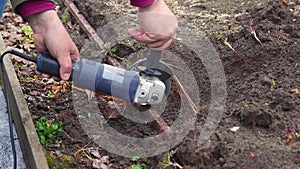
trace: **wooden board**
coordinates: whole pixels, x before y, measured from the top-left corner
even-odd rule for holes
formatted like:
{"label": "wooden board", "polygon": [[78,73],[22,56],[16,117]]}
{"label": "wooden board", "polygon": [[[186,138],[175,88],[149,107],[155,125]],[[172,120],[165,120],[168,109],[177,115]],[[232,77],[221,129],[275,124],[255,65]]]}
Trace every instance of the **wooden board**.
{"label": "wooden board", "polygon": [[[32,169],[48,169],[49,167],[46,160],[45,156],[34,126],[31,116],[18,79],[13,66],[10,59],[10,56],[5,56],[3,61],[5,70],[8,76],[0,75],[5,77],[8,84],[8,89],[4,89],[9,91],[9,98],[12,116],[16,129],[21,147],[23,155],[27,168]],[[2,53],[6,48],[3,41],[2,37],[0,37],[0,52]]]}

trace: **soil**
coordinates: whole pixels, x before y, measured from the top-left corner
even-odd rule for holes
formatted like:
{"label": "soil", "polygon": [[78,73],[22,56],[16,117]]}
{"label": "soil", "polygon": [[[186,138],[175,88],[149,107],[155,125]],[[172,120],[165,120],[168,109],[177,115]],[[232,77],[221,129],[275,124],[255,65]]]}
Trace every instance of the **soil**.
{"label": "soil", "polygon": [[[177,1],[173,3],[167,1],[178,16],[187,20],[204,30],[219,54],[226,74],[227,92],[226,108],[222,119],[213,135],[201,146],[197,146],[197,137],[205,122],[211,99],[211,88],[208,75],[205,68],[199,59],[187,48],[178,41],[171,47],[170,51],[178,53],[189,67],[196,78],[199,91],[201,91],[197,119],[194,128],[179,145],[173,148],[177,150],[172,159],[185,168],[222,168],[226,169],[239,168],[300,168],[300,137],[297,137],[297,128],[300,124],[300,95],[298,90],[300,82],[300,32],[299,1],[291,1],[289,6],[284,5],[281,1],[259,1],[259,4],[254,1],[235,1],[227,2],[230,7],[226,8],[220,1]],[[72,94],[70,82],[56,82],[52,80],[35,77],[34,65],[23,61],[23,67],[18,64],[22,61],[16,60],[15,65],[28,105],[35,123],[42,116],[63,122],[63,135],[53,146],[45,148],[48,159],[55,159],[51,166],[55,165],[59,168],[91,168],[99,166],[113,168],[130,168],[134,163],[131,159],[111,154],[95,144],[87,135],[79,122],[79,118],[86,115],[79,116],[74,111],[73,99],[82,100],[82,109],[92,110],[89,106],[90,101],[96,102],[102,114],[110,125],[120,132],[135,137],[148,137],[162,133],[154,123],[145,124],[135,123],[117,114],[115,108],[111,106],[112,98],[104,95],[98,94],[87,101],[87,91],[75,87],[76,95]],[[126,11],[126,7],[133,14],[137,11],[133,8],[130,8],[127,2],[105,2],[91,0],[87,1],[74,1],[93,27],[99,28]],[[175,121],[178,115],[178,108],[182,96],[178,94],[178,87],[173,85],[168,102],[168,106],[161,116],[169,126]],[[76,30],[73,37],[80,49],[86,37],[74,21],[66,25],[69,31]],[[159,163],[167,153],[148,158],[147,167],[159,168]],[[125,58],[131,54],[121,51],[129,51],[133,52],[138,48],[123,44],[115,46],[119,52],[123,53]],[[253,20],[253,28],[261,42],[261,45],[248,30],[250,20]],[[232,51],[224,43],[226,38],[236,52]],[[46,96],[50,90],[59,92],[49,97]],[[92,113],[91,121],[98,116]],[[121,101],[119,105],[124,107],[125,103]],[[234,127],[240,127],[237,131],[231,129]],[[198,15],[201,9],[202,18]],[[65,7],[61,4],[61,12]],[[82,37],[76,36],[81,33]],[[74,20],[69,17],[69,21]],[[117,10],[108,10],[112,8]]]}

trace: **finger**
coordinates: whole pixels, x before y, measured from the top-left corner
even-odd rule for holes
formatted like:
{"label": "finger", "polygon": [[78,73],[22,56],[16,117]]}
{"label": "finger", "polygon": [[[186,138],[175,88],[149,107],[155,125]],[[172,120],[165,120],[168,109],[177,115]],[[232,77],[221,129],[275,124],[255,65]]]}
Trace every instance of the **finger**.
{"label": "finger", "polygon": [[150,48],[159,48],[164,45],[167,41],[156,41],[155,43],[148,44],[146,45]]}
{"label": "finger", "polygon": [[147,45],[149,46],[147,47],[161,50],[165,50],[171,46],[171,44],[175,41],[172,39],[167,40],[169,41],[165,41],[163,42],[161,41],[156,43],[150,44]]}
{"label": "finger", "polygon": [[147,37],[148,37],[153,40],[158,41],[167,41],[173,37],[161,34],[151,33],[146,33]]}
{"label": "finger", "polygon": [[129,29],[128,32],[131,36],[132,38],[140,42],[148,44],[155,42],[155,40],[149,38],[146,34],[139,32],[134,29]]}

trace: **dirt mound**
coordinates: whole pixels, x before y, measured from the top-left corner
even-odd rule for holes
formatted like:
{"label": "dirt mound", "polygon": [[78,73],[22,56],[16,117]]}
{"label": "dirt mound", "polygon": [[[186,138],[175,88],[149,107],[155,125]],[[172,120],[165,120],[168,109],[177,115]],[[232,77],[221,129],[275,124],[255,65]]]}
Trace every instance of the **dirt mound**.
{"label": "dirt mound", "polygon": [[[177,160],[187,168],[298,168],[300,163],[299,155],[300,151],[299,146],[300,142],[296,142],[294,137],[292,145],[286,145],[287,134],[286,132],[287,126],[299,125],[299,119],[300,115],[299,110],[299,94],[291,91],[295,89],[299,88],[300,76],[299,66],[300,46],[299,36],[300,30],[300,18],[292,13],[290,8],[276,2],[271,2],[266,6],[249,11],[249,14],[237,17],[236,20],[239,24],[243,24],[245,29],[240,32],[229,35],[227,41],[234,49],[236,53],[228,48],[224,43],[226,37],[211,37],[212,42],[218,50],[224,65],[227,81],[227,90],[228,94],[227,105],[227,109],[216,133],[202,147],[197,147],[196,135],[197,131],[192,132],[188,138],[178,147]],[[259,43],[249,31],[249,23],[253,24],[253,28],[262,44]],[[240,127],[238,131],[232,131],[229,129],[236,126]]]}

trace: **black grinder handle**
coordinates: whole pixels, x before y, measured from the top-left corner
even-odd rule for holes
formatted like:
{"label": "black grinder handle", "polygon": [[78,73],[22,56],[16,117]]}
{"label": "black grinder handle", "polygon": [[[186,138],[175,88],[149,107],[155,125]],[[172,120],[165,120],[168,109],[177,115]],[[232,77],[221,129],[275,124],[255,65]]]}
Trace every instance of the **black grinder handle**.
{"label": "black grinder handle", "polygon": [[[60,77],[60,65],[56,59],[50,55],[46,54],[40,54],[37,60],[37,71],[53,76],[58,77]],[[69,80],[73,79],[72,78],[72,74],[74,69],[74,62],[73,65],[72,72]]]}

